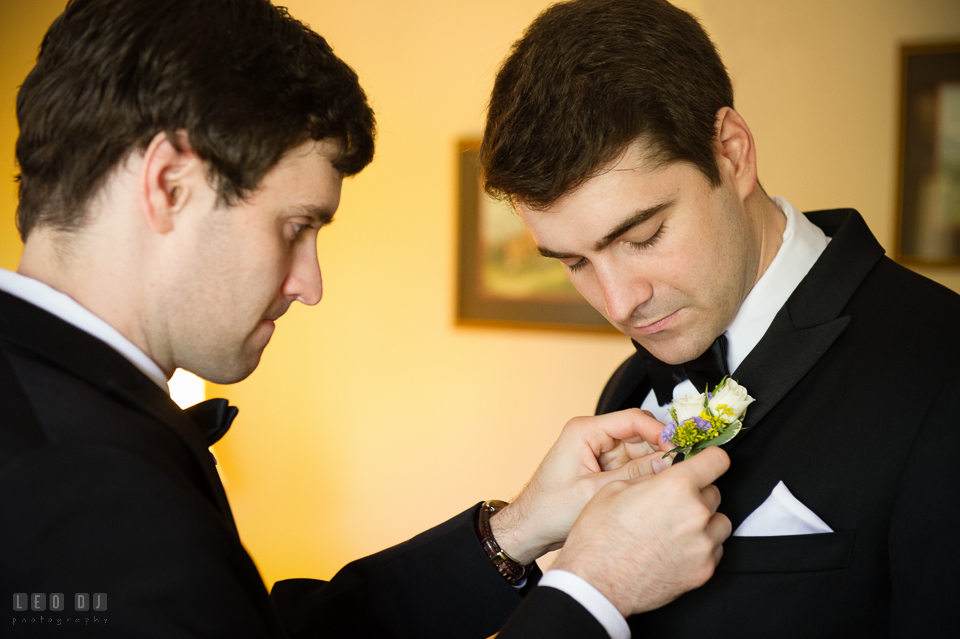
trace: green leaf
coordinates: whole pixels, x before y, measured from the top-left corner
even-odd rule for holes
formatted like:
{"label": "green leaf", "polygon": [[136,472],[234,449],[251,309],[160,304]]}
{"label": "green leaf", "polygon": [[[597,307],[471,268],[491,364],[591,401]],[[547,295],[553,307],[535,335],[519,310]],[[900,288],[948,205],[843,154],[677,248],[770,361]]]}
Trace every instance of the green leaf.
{"label": "green leaf", "polygon": [[681,453],[685,455],[689,455],[690,453],[691,447],[675,447],[664,454],[662,458],[665,459],[669,457],[670,455],[675,453],[679,454]]}
{"label": "green leaf", "polygon": [[742,429],[742,424],[738,419],[729,424],[723,433],[712,439],[699,442],[691,447],[691,451],[685,455],[690,458],[708,447],[715,446],[719,446],[727,443],[733,439]]}

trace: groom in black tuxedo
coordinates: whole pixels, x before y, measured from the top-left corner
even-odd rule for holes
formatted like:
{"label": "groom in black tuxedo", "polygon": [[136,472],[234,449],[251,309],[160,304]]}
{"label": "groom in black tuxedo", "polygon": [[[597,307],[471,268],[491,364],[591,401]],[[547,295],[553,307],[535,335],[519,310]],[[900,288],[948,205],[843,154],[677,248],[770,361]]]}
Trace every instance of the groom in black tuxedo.
{"label": "groom in black tuxedo", "polygon": [[[167,395],[167,379],[180,366],[218,383],[236,382],[253,372],[279,318],[294,301],[315,305],[323,293],[315,237],[337,210],[343,177],[360,172],[374,157],[374,117],[355,75],[320,36],[264,0],[72,0],[45,36],[38,60],[18,94],[20,193],[17,221],[25,245],[18,273],[0,271],[0,589],[13,605],[11,636],[226,637],[488,637],[503,627],[502,639],[539,636],[582,638],[629,637],[625,616],[662,605],[711,577],[730,529],[713,482],[727,469],[727,455],[718,449],[675,468],[642,446],[660,424],[637,409],[570,421],[533,478],[514,503],[485,502],[405,543],[347,565],[331,581],[295,580],[278,583],[269,595],[242,544],[208,447],[223,435],[237,410],[217,399],[182,412]],[[554,569],[541,576],[533,561],[563,545]]]}
{"label": "groom in black tuxedo", "polygon": [[482,152],[487,191],[513,202],[544,256],[558,258],[583,296],[633,341],[638,351],[613,374],[600,399],[598,414],[639,406],[666,422],[671,399],[701,392],[728,374],[756,398],[743,423],[749,428],[727,445],[732,470],[718,481],[734,531],[713,579],[667,606],[629,619],[634,635],[648,637],[898,637],[947,636],[960,593],[960,560],[953,548],[960,532],[960,420],[960,296],[891,262],[856,210],[799,213],[786,199],[767,196],[757,180],[756,148],[749,127],[734,109],[730,80],[710,40],[693,17],[661,0],[580,0],[551,6],[532,24],[499,71],[492,95]]}

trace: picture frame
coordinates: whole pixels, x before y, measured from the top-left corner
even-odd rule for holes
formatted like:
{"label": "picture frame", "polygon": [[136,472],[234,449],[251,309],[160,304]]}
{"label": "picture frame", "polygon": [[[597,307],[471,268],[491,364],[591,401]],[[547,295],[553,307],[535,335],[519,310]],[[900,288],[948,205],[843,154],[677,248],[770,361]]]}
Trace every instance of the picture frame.
{"label": "picture frame", "polygon": [[901,49],[901,87],[899,169],[895,247],[895,257],[900,263],[930,266],[960,266],[960,41],[903,45]]}
{"label": "picture frame", "polygon": [[617,333],[607,320],[582,297],[569,281],[561,264],[556,260],[541,256],[532,237],[522,224],[508,203],[496,201],[484,192],[481,184],[479,159],[480,139],[463,139],[457,144],[459,179],[458,249],[456,321],[459,325]]}

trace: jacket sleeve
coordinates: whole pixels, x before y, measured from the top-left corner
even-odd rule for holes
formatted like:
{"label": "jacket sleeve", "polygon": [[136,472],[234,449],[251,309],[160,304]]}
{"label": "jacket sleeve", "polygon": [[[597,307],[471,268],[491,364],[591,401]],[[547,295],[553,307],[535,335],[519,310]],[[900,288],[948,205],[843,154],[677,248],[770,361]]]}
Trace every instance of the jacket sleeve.
{"label": "jacket sleeve", "polygon": [[402,544],[349,564],[338,572],[330,582],[302,579],[280,581],[274,587],[271,596],[291,637],[412,638],[487,638],[497,633],[498,639],[531,639],[539,637],[555,639],[608,639],[606,632],[591,614],[567,594],[552,588],[534,586],[542,574],[535,569],[525,588],[518,590],[510,586],[495,569],[481,548],[473,528],[478,505],[448,521]]}
{"label": "jacket sleeve", "polygon": [[484,639],[496,633],[539,577],[539,570],[532,576],[528,587],[521,591],[510,586],[497,571],[480,546],[473,526],[479,504],[444,523],[396,546],[348,564],[328,582],[305,579],[279,581],[273,588],[271,596],[291,637],[407,637],[421,639],[436,637],[475,637]]}
{"label": "jacket sleeve", "polygon": [[609,635],[596,618],[566,593],[550,587],[537,587],[527,596],[497,636],[497,639],[609,639]]}

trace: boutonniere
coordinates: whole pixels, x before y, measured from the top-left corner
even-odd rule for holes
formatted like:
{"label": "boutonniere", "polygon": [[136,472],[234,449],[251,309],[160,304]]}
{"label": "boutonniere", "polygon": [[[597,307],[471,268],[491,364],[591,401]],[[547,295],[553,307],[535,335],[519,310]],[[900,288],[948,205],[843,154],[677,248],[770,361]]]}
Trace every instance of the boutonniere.
{"label": "boutonniere", "polygon": [[665,425],[660,436],[663,443],[672,442],[676,447],[663,456],[667,457],[670,453],[684,453],[688,458],[711,446],[717,446],[727,443],[743,430],[742,420],[749,405],[754,401],[745,388],[732,379],[724,377],[711,393],[708,386],[705,393],[698,395],[689,395],[681,399],[675,399],[669,411],[673,421]]}

